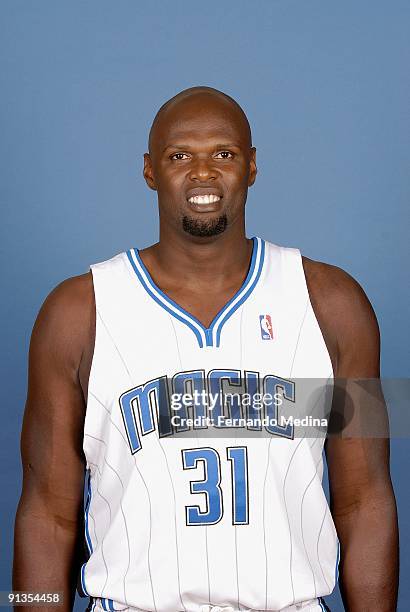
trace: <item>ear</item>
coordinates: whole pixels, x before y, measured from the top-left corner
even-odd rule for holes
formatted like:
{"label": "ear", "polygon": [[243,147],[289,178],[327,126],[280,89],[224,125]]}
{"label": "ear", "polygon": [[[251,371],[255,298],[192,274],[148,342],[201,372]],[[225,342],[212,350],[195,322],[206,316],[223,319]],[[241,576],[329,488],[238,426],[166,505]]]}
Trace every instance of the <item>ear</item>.
{"label": "ear", "polygon": [[149,153],[144,153],[144,162],[143,175],[146,182],[149,188],[156,191],[156,188],[154,176],[153,172],[152,161],[150,156]]}
{"label": "ear", "polygon": [[256,179],[257,172],[256,159],[256,149],[257,148],[253,147],[251,148],[250,167],[248,183],[248,187],[253,185]]}

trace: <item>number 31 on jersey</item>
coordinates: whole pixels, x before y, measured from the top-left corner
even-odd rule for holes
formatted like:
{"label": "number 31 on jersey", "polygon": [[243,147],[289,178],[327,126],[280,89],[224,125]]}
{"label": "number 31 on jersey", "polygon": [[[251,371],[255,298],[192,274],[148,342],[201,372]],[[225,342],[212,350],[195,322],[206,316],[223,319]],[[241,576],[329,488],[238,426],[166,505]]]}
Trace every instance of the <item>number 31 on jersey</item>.
{"label": "number 31 on jersey", "polygon": [[[209,447],[182,449],[182,458],[183,468],[187,470],[199,468],[202,463],[204,479],[200,480],[191,480],[190,485],[191,494],[205,494],[206,508],[203,512],[199,505],[186,506],[186,524],[191,526],[200,525],[210,525],[218,523],[223,515],[223,494],[221,486],[221,457],[216,449]],[[226,459],[231,463],[232,518],[232,525],[248,524],[249,518],[249,505],[247,447],[226,447]]]}

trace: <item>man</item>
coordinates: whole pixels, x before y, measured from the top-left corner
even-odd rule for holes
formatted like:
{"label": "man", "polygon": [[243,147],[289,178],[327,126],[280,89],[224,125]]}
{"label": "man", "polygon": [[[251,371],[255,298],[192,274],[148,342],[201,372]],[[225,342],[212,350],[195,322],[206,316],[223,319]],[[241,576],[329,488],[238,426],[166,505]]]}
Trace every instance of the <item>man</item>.
{"label": "man", "polygon": [[[64,610],[71,610],[79,569],[82,594],[89,595],[91,610],[261,610],[325,610],[323,597],[333,590],[338,570],[345,607],[351,612],[391,612],[397,608],[398,548],[396,507],[390,479],[387,440],[331,437],[325,441],[331,492],[331,515],[321,485],[323,440],[296,437],[293,430],[275,428],[253,438],[242,430],[204,439],[208,427],[187,428],[191,437],[179,439],[167,405],[169,392],[220,389],[223,381],[253,391],[279,382],[288,400],[295,401],[293,379],[379,378],[379,330],[372,307],[358,283],[339,268],[307,259],[296,249],[280,247],[258,238],[246,239],[244,214],[248,188],[256,179],[256,153],[246,115],[231,97],[205,86],[182,91],[159,110],[151,128],[148,153],[144,157],[144,179],[159,196],[160,242],[143,250],[131,249],[93,267],[91,272],[62,282],[45,300],[35,324],[30,345],[28,394],[22,434],[23,490],[17,513],[13,589],[65,593]],[[82,526],[84,468],[86,472],[85,536]],[[84,536],[89,559],[79,559]]]}

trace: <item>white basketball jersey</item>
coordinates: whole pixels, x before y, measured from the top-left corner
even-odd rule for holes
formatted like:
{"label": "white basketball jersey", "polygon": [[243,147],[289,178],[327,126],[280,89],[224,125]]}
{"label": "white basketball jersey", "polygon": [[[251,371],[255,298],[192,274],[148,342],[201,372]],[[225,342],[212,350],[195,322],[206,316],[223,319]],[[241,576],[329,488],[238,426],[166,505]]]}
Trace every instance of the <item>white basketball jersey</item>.
{"label": "white basketball jersey", "polygon": [[[300,251],[253,238],[253,251],[249,271],[240,289],[216,316],[208,328],[162,292],[154,282],[135,248],[91,266],[96,302],[96,336],[89,385],[83,444],[87,465],[87,498],[85,510],[85,537],[90,556],[81,569],[82,594],[90,597],[90,609],[173,612],[207,612],[213,610],[322,610],[321,597],[331,593],[337,579],[339,543],[322,485],[324,436],[297,435],[295,425],[272,425],[263,419],[250,422],[253,406],[223,401],[221,391],[236,389],[251,398],[258,392],[279,391],[283,404],[265,410],[264,417],[275,415],[303,399],[298,381],[333,381],[332,364],[308,295]],[[217,398],[213,407],[213,425],[205,420],[204,405],[189,402],[177,407],[175,400],[205,392]],[[324,398],[318,393],[310,396],[312,411],[323,412]],[[234,421],[242,425],[228,427]]]}

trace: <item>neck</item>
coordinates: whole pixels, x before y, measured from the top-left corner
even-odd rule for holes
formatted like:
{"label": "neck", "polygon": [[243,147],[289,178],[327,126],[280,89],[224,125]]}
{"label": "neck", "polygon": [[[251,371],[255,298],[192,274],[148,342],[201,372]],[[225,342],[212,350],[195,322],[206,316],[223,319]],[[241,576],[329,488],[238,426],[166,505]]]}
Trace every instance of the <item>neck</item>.
{"label": "neck", "polygon": [[169,226],[165,228],[160,226],[160,241],[142,252],[146,264],[155,270],[157,275],[177,279],[186,286],[212,283],[212,288],[216,290],[230,278],[234,284],[244,274],[249,264],[252,250],[252,241],[246,238],[244,224],[228,227],[223,233],[215,236],[203,238],[174,232]]}

